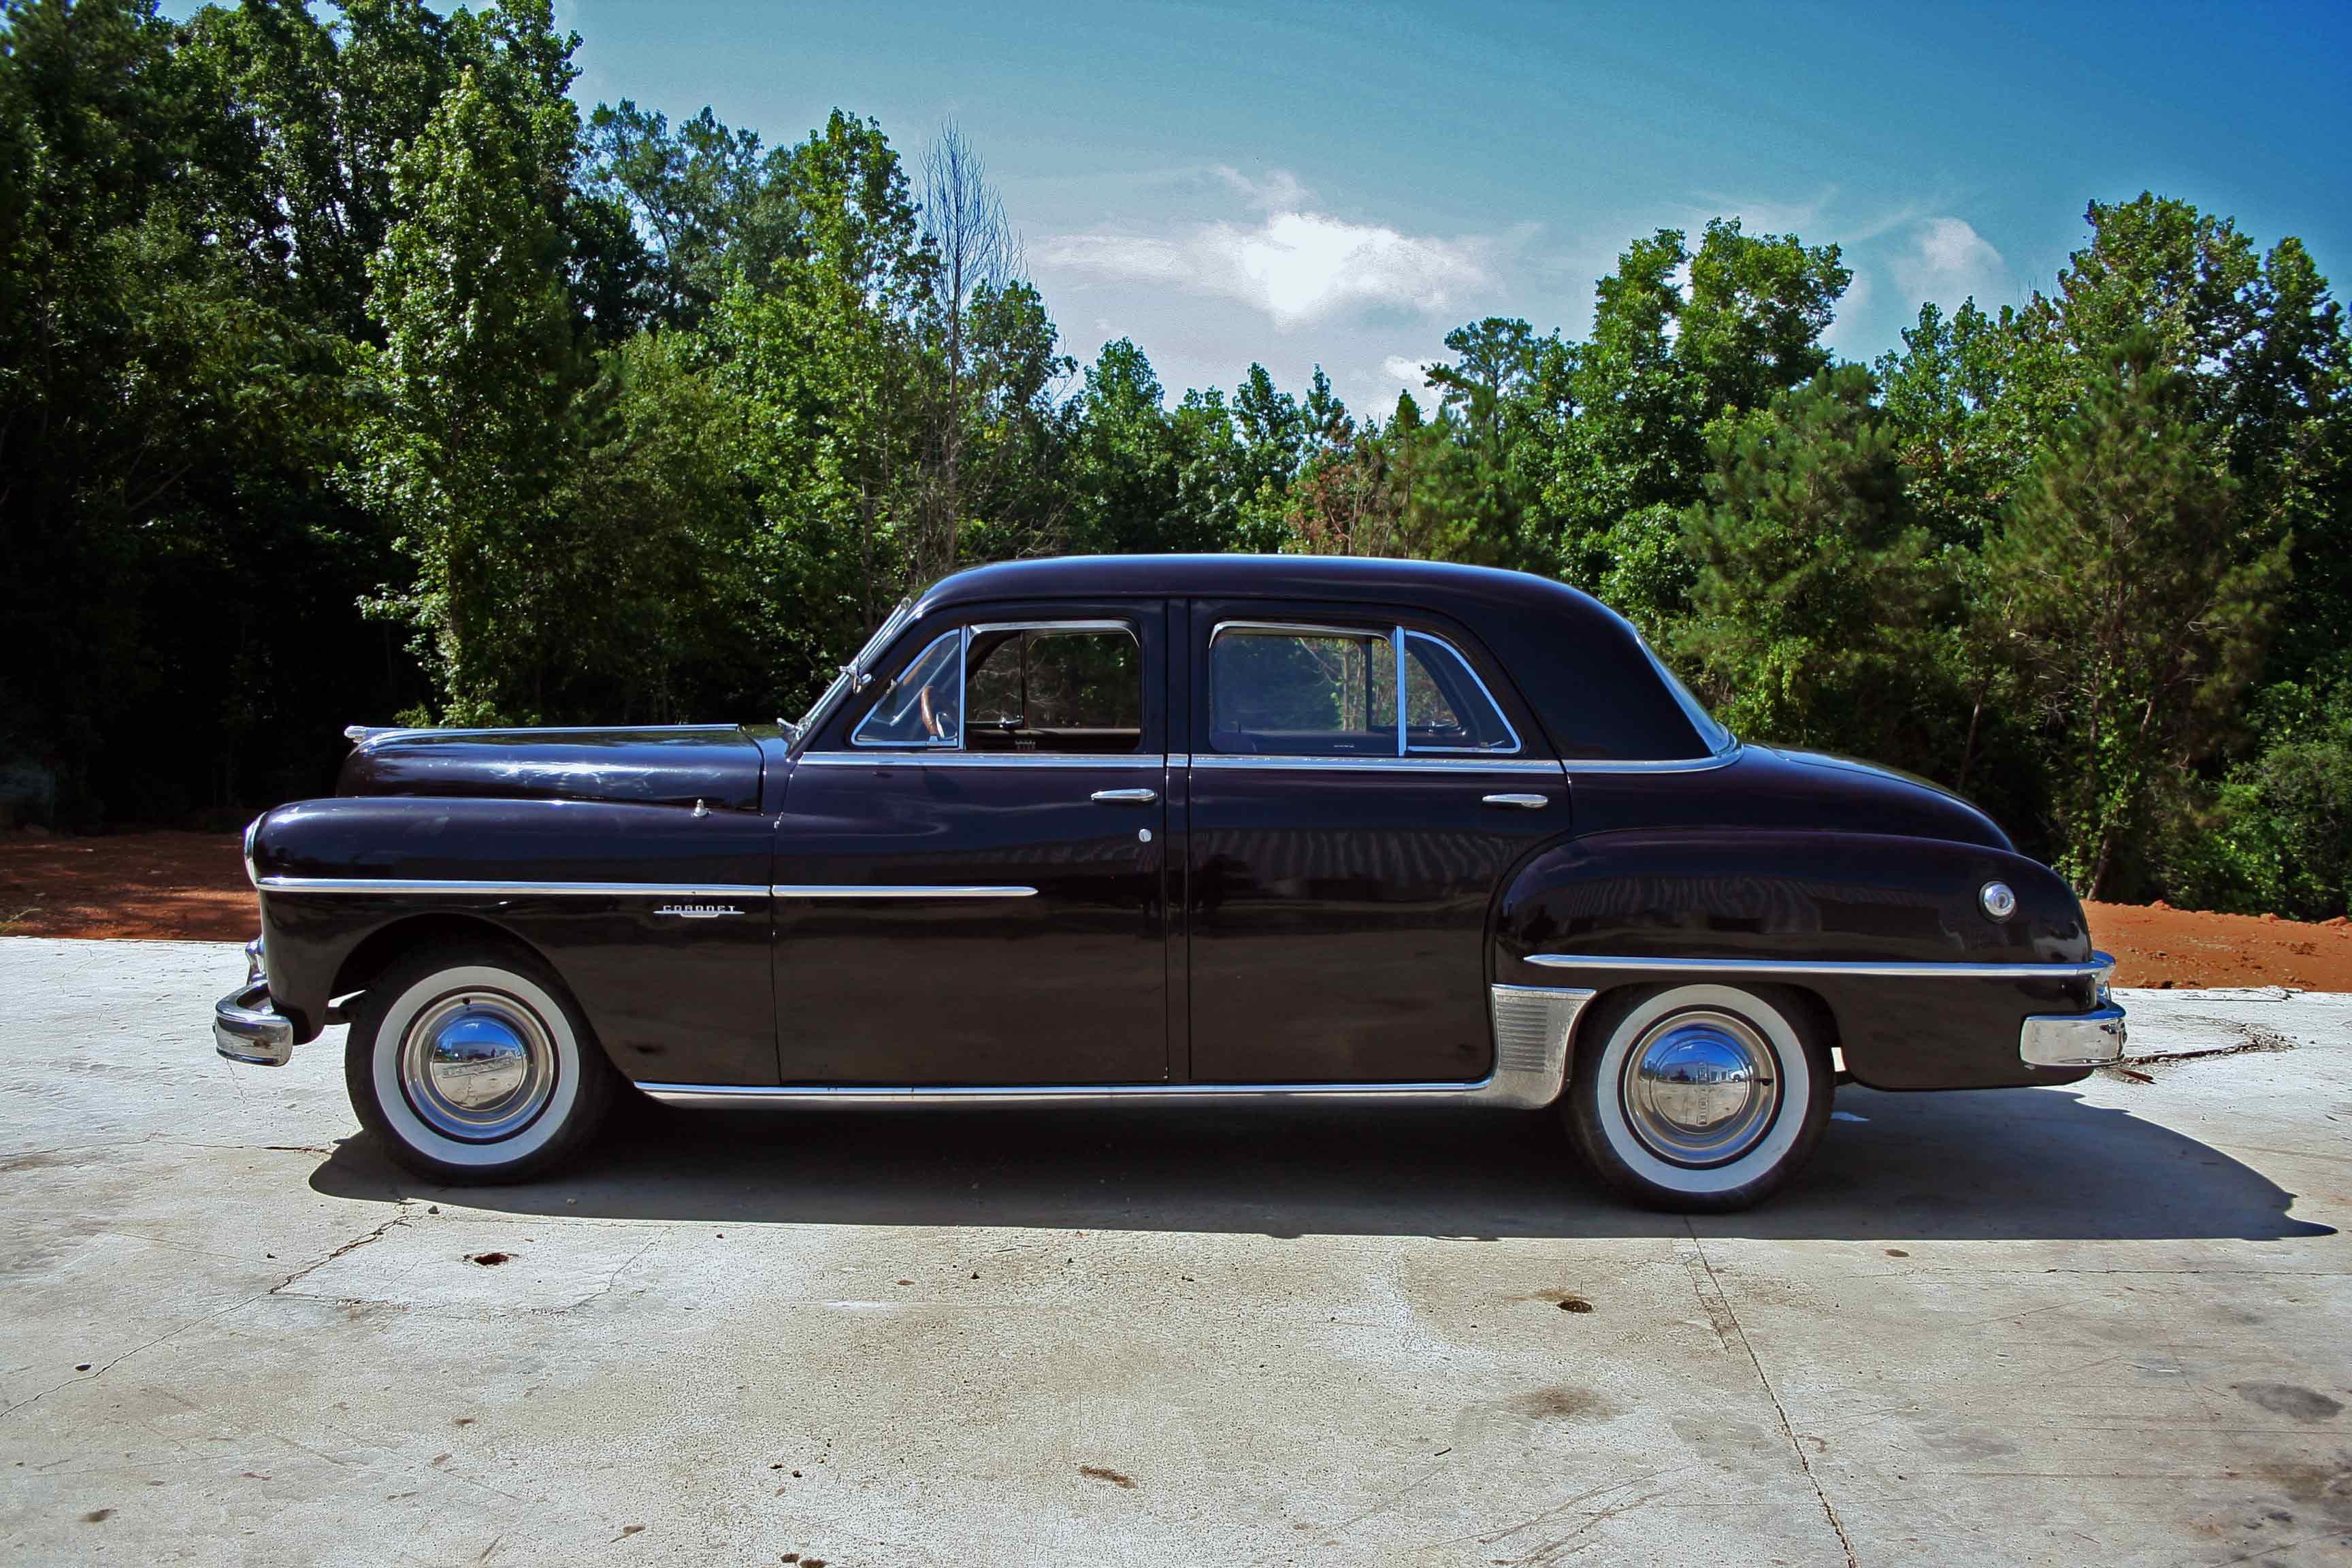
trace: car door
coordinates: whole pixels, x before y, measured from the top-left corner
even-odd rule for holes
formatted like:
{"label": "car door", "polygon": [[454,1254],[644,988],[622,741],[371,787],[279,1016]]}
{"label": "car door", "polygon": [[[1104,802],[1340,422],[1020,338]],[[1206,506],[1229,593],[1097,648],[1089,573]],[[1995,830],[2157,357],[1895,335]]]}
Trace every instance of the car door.
{"label": "car door", "polygon": [[910,1086],[1149,1083],[1167,1079],[1165,608],[1160,601],[966,606],[912,626],[877,665],[895,677],[847,705],[793,765],[778,828],[774,879],[778,1037],[783,1083]]}
{"label": "car door", "polygon": [[1568,791],[1558,762],[1540,754],[1539,731],[1479,645],[1461,628],[1431,617],[1373,606],[1196,602],[1191,615],[1192,745],[1188,781],[1189,1072],[1195,1080],[1240,1083],[1471,1082],[1487,1076],[1493,1062],[1486,968],[1488,908],[1507,870],[1528,852],[1568,829]]}

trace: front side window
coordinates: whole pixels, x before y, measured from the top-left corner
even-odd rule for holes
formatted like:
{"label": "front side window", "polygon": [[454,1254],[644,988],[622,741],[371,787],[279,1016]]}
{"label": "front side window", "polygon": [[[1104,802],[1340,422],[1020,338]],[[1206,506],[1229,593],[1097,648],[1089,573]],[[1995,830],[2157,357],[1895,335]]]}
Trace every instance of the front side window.
{"label": "front side window", "polygon": [[974,627],[970,649],[965,745],[968,750],[1100,753],[1132,752],[1141,744],[1141,650],[1132,632],[1124,626],[1051,626]]}
{"label": "front side window", "polygon": [[1121,622],[961,626],[933,640],[905,668],[852,733],[853,745],[948,750],[1094,754],[1134,752],[1142,742],[1142,675],[1140,647],[1132,628]]}
{"label": "front side window", "polygon": [[953,748],[961,744],[963,700],[962,628],[958,628],[933,639],[898,676],[857,726],[852,737],[854,745]]}
{"label": "front side window", "polygon": [[1218,752],[1296,756],[1387,756],[1454,752],[1507,754],[1520,750],[1517,738],[1487,689],[1460,653],[1440,637],[1399,627],[1374,629],[1229,624],[1217,626],[1211,642],[1211,746]]}

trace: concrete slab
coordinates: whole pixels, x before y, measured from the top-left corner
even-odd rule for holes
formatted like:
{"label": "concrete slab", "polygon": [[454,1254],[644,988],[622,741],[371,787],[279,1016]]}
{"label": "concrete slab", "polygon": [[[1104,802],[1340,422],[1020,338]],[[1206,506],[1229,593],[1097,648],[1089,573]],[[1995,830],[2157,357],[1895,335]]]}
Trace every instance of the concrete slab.
{"label": "concrete slab", "polygon": [[243,971],[230,945],[0,941],[0,1550],[16,1561],[371,1562],[1282,1563],[2328,1563],[2352,1560],[2352,997],[2128,994],[2136,1060],[2074,1089],[1935,1097],[1844,1090],[1823,1152],[1801,1184],[1761,1213],[1694,1222],[1622,1210],[1578,1173],[1543,1116],[1277,1110],[678,1112],[633,1107],[586,1165],[558,1181],[463,1194],[416,1184],[357,1137],[331,1034],[281,1069],[235,1068],[211,1056],[205,1009]]}

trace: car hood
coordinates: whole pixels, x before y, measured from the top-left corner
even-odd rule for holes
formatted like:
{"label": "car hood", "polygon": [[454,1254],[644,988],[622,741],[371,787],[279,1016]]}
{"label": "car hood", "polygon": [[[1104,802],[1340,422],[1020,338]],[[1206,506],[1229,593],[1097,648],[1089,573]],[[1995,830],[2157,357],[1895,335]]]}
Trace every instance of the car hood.
{"label": "car hood", "polygon": [[1738,766],[1743,789],[1790,804],[1801,803],[1805,815],[1819,819],[1819,825],[1863,832],[1887,832],[1979,845],[2014,853],[2014,845],[1987,814],[1958,795],[1930,781],[1884,766],[1824,752],[1750,744],[1742,746]]}
{"label": "car hood", "polygon": [[662,728],[361,731],[354,733],[355,747],[343,763],[337,791],[341,795],[408,795],[573,800],[690,805],[700,801],[716,809],[758,810],[762,756],[758,746],[739,726],[689,726]]}

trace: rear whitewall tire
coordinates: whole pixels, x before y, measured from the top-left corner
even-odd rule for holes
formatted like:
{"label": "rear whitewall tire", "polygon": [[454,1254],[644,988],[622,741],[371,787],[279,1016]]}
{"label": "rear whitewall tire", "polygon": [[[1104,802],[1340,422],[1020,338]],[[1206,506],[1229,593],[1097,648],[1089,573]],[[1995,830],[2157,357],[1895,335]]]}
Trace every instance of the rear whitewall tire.
{"label": "rear whitewall tire", "polygon": [[[346,1049],[346,1083],[362,1124],[383,1140],[394,1161],[420,1175],[452,1184],[506,1183],[541,1174],[568,1159],[594,1134],[614,1097],[616,1076],[558,978],[527,953],[485,943],[419,952],[395,963],[375,983],[356,1007]],[[420,1064],[430,1054],[417,1032],[467,1005],[522,1044],[524,1065],[511,1126],[485,1112],[486,1136],[459,1136],[469,1108],[436,1099],[432,1073]]]}
{"label": "rear whitewall tire", "polygon": [[[1605,999],[1580,1038],[1565,1111],[1573,1140],[1587,1163],[1620,1194],[1646,1205],[1683,1212],[1718,1212],[1747,1207],[1775,1192],[1809,1160],[1828,1119],[1834,1086],[1828,1052],[1810,1020],[1790,999],[1761,991],[1718,984],[1684,984]],[[1678,1029],[1719,1043],[1727,1056],[1751,1055],[1770,1078],[1751,1090],[1753,1125],[1730,1129],[1738,1138],[1722,1154],[1674,1157],[1665,1151],[1675,1129],[1652,1117],[1648,1137],[1634,1125],[1644,1114],[1633,1053],[1669,1044]]]}

